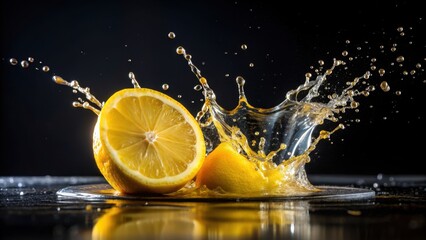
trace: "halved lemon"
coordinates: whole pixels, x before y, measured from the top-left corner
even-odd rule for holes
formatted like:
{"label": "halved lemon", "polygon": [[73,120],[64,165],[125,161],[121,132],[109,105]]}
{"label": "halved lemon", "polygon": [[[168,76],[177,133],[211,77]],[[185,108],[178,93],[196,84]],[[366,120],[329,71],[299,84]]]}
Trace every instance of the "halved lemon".
{"label": "halved lemon", "polygon": [[162,93],[151,89],[141,88],[120,90],[112,95],[103,106],[94,130],[93,139],[93,146],[94,156],[98,167],[104,177],[114,189],[124,193],[168,193],[176,191],[193,179],[201,167],[205,157],[205,144],[201,128],[195,119],[187,109],[177,101]]}

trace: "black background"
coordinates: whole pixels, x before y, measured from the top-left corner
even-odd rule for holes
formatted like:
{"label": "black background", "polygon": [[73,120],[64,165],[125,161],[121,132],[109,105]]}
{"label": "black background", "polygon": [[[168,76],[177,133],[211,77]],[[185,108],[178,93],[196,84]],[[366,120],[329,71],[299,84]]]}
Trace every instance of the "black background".
{"label": "black background", "polygon": [[[176,46],[184,46],[216,92],[218,102],[228,109],[235,107],[238,99],[235,76],[242,75],[246,80],[246,94],[251,104],[260,107],[272,107],[283,100],[286,92],[303,83],[305,73],[321,59],[330,64],[332,57],[341,57],[341,51],[362,46],[362,56],[375,55],[379,45],[383,44],[388,52],[393,43],[400,40],[406,44],[399,45],[405,52],[407,70],[414,69],[415,62],[423,65],[414,76],[406,76],[402,82],[400,71],[385,76],[392,89],[388,94],[378,91],[361,101],[360,113],[350,111],[345,117],[350,125],[347,129],[334,134],[330,142],[324,141],[319,144],[307,166],[308,173],[361,174],[424,174],[425,149],[425,76],[422,70],[426,64],[424,10],[417,1],[341,1],[335,4],[324,2],[308,3],[304,1],[273,3],[262,1],[169,1],[114,2],[98,1],[33,1],[24,3],[20,1],[1,1],[1,146],[0,175],[100,175],[92,157],[91,136],[97,117],[89,111],[72,107],[70,103],[78,97],[69,88],[57,85],[50,81],[52,75],[57,74],[68,80],[76,79],[84,86],[89,86],[100,100],[105,101],[115,91],[132,86],[127,76],[129,71],[133,71],[142,86],[160,90],[163,83],[169,83],[170,89],[164,92],[175,98],[182,94],[181,102],[194,114],[200,109],[202,94],[192,89],[198,83],[183,58],[175,53]],[[44,64],[33,64],[27,69],[8,64],[11,56],[20,60],[32,57]],[[359,65],[353,64],[349,75],[353,77],[360,75],[368,69],[369,60],[363,60]],[[407,37],[400,39],[396,28],[404,26]],[[48,74],[34,69],[45,65],[51,66]],[[173,41],[166,36],[171,30],[177,34]],[[248,44],[247,51],[241,51],[240,44]],[[352,46],[345,45],[345,39],[351,39]],[[402,90],[402,96],[395,96],[395,90]],[[360,123],[351,123],[350,119],[361,119]],[[252,68],[248,67],[251,62],[256,65]]]}

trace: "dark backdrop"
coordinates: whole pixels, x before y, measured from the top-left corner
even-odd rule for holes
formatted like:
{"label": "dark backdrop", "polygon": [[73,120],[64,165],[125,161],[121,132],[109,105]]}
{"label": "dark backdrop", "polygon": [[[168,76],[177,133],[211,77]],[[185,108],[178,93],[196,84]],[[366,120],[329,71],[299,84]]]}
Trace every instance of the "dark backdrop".
{"label": "dark backdrop", "polygon": [[[139,2],[121,1],[110,2],[102,1],[1,1],[1,144],[0,175],[100,175],[92,157],[91,136],[97,116],[86,110],[73,108],[70,103],[78,97],[68,88],[54,84],[49,78],[55,73],[69,80],[76,79],[84,86],[89,86],[97,97],[104,101],[117,90],[132,86],[127,76],[130,70],[135,73],[141,85],[160,90],[163,83],[169,83],[170,89],[165,92],[173,97],[182,96],[179,100],[195,114],[201,106],[201,93],[192,90],[197,81],[188,68],[183,58],[175,53],[176,46],[183,45],[192,54],[193,58],[216,91],[219,103],[229,110],[236,105],[237,95],[235,76],[242,75],[247,80],[246,94],[253,106],[272,107],[283,100],[286,92],[304,82],[304,73],[321,58],[329,63],[333,57],[339,57],[346,47],[345,40],[350,38],[353,48],[359,43],[365,56],[377,50],[365,46],[379,46],[382,42],[387,50],[396,41],[397,27],[403,26],[408,38],[404,40],[410,51],[405,54],[406,64],[419,63],[423,65],[416,74],[401,81],[399,76],[386,78],[391,84],[392,90],[386,95],[377,90],[373,95],[361,101],[360,113],[347,113],[348,119],[361,119],[359,123],[352,122],[348,128],[333,135],[332,142],[322,141],[312,155],[312,161],[307,167],[309,173],[366,174],[424,174],[425,118],[425,77],[423,70],[426,65],[424,11],[420,4],[403,1],[341,1],[335,4],[318,1],[310,4],[304,1],[275,3],[260,1],[143,1]],[[7,63],[12,56],[20,60],[32,57],[43,64],[33,64],[27,70]],[[366,71],[366,66],[352,66],[353,77]],[[33,69],[47,64],[52,70],[47,74]],[[176,39],[170,40],[166,35],[171,31],[176,32]],[[248,50],[241,51],[240,44],[248,44]],[[396,98],[394,90],[402,90],[402,95]],[[256,65],[252,68],[248,67],[251,62]]]}

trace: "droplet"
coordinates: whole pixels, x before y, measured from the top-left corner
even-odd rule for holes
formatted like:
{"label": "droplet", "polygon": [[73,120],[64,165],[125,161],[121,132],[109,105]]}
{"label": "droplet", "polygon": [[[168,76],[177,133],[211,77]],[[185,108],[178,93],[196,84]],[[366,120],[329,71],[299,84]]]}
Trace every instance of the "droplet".
{"label": "droplet", "polygon": [[182,95],[177,95],[178,98],[182,98]]}
{"label": "droplet", "polygon": [[21,63],[21,67],[24,68],[28,68],[29,64],[28,61],[24,60],[22,60]]}
{"label": "droplet", "polygon": [[348,44],[350,43],[350,40],[346,40],[345,43]]}
{"label": "droplet", "polygon": [[[368,70],[364,75],[363,74],[364,79],[368,80],[370,78],[371,74]],[[365,82],[364,81],[364,83],[365,83]]]}
{"label": "droplet", "polygon": [[242,44],[241,47],[242,50],[247,50],[247,48],[248,48],[246,44]]}
{"label": "droplet", "polygon": [[353,108],[353,109],[358,107],[359,105],[359,103],[355,101],[351,102],[350,106],[351,104],[351,108]]}
{"label": "droplet", "polygon": [[305,74],[306,79],[307,78],[311,78],[312,76],[312,74],[308,72],[308,73]]}
{"label": "droplet", "polygon": [[49,66],[43,66],[42,69],[43,72],[49,72],[50,70]]}
{"label": "droplet", "polygon": [[411,70],[410,73],[412,75],[413,75],[417,72],[415,70]]}
{"label": "droplet", "polygon": [[403,56],[398,56],[396,59],[397,62],[400,63],[404,61],[405,60]]}
{"label": "droplet", "polygon": [[376,58],[372,58],[371,61],[372,62],[376,62],[378,60]]}
{"label": "droplet", "polygon": [[369,86],[365,89],[368,91],[375,91],[375,87],[372,85]]}
{"label": "droplet", "polygon": [[184,54],[185,53],[185,49],[183,47],[179,46],[176,50],[176,53],[180,55]]}
{"label": "droplet", "polygon": [[396,47],[391,47],[390,51],[391,50],[393,52],[395,52],[397,50]]}
{"label": "droplet", "polygon": [[16,60],[18,59],[12,58],[11,57],[9,61],[11,65],[17,65],[18,61]]}
{"label": "droplet", "polygon": [[348,56],[348,51],[343,51],[342,54],[342,56]]}
{"label": "droplet", "polygon": [[33,63],[34,62],[34,58],[32,57],[28,57],[28,62]]}
{"label": "droplet", "polygon": [[63,77],[57,76],[53,76],[52,79],[55,83],[63,85],[68,85],[69,83],[62,78]]}
{"label": "droplet", "polygon": [[323,60],[319,60],[318,62],[320,66],[323,66],[324,65],[324,61]]}
{"label": "droplet", "polygon": [[164,90],[168,90],[169,89],[169,85],[165,83],[165,84],[162,85],[162,89]]}
{"label": "droplet", "polygon": [[378,72],[380,76],[383,76],[385,74],[385,70],[383,69],[379,69]]}
{"label": "droplet", "polygon": [[421,68],[422,65],[419,63],[417,63],[416,66],[416,68],[419,68],[417,69]]}
{"label": "droplet", "polygon": [[249,66],[250,67],[254,67],[254,63],[250,63]]}
{"label": "droplet", "polygon": [[195,85],[194,87],[194,90],[198,91],[202,90],[202,86],[198,84],[199,85]]}
{"label": "droplet", "polygon": [[79,85],[78,81],[74,80],[73,79],[70,83],[70,87],[74,88],[78,88],[79,86]]}
{"label": "droplet", "polygon": [[402,92],[400,91],[396,91],[395,94],[399,96],[400,96]]}
{"label": "droplet", "polygon": [[245,79],[243,77],[239,76],[237,76],[236,79],[237,84],[241,86],[245,84]]}
{"label": "droplet", "polygon": [[174,39],[176,36],[174,32],[170,32],[169,31],[168,36],[170,39]]}
{"label": "droplet", "polygon": [[129,72],[128,76],[130,80],[131,78],[131,80],[135,79],[135,74],[133,72]]}
{"label": "droplet", "polygon": [[403,27],[398,27],[397,30],[399,32],[403,32]]}
{"label": "droplet", "polygon": [[380,88],[385,92],[386,92],[390,91],[390,87],[386,81],[382,81],[380,85]]}

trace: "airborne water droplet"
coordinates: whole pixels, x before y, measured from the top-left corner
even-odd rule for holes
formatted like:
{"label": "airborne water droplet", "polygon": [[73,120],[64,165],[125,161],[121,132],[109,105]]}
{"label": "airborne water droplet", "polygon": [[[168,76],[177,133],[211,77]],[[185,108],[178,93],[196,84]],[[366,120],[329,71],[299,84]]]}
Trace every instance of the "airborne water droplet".
{"label": "airborne water droplet", "polygon": [[24,68],[28,68],[29,64],[28,61],[24,60],[22,61],[21,62],[21,67]]}
{"label": "airborne water droplet", "polygon": [[184,54],[185,53],[185,49],[183,47],[179,46],[176,50],[176,53],[180,55]]}
{"label": "airborne water droplet", "polygon": [[43,66],[42,69],[43,72],[48,72],[50,70],[49,66]]}
{"label": "airborne water droplet", "polygon": [[131,78],[131,80],[136,78],[135,77],[135,76],[133,72],[129,72],[128,76],[130,80]]}
{"label": "airborne water droplet", "polygon": [[400,63],[404,61],[405,60],[403,56],[398,56],[396,59],[397,62]]}
{"label": "airborne water droplet", "polygon": [[390,87],[386,81],[382,81],[380,85],[380,88],[385,92],[386,92],[390,91]]}
{"label": "airborne water droplet", "polygon": [[248,48],[246,44],[242,44],[241,47],[242,50],[247,50],[247,48]]}
{"label": "airborne water droplet", "polygon": [[199,85],[195,85],[194,87],[194,90],[198,91],[202,90],[202,86],[198,84]]}
{"label": "airborne water droplet", "polygon": [[16,60],[18,59],[12,58],[11,57],[9,61],[11,65],[17,65],[18,61]]}
{"label": "airborne water droplet", "polygon": [[169,31],[168,36],[170,39],[174,39],[176,36],[174,32],[170,32]]}
{"label": "airborne water droplet", "polygon": [[162,89],[164,90],[168,90],[169,89],[169,85],[165,83],[165,84],[162,85]]}

